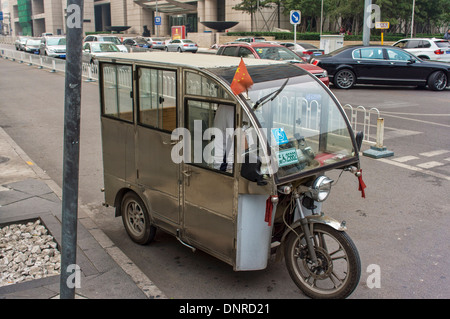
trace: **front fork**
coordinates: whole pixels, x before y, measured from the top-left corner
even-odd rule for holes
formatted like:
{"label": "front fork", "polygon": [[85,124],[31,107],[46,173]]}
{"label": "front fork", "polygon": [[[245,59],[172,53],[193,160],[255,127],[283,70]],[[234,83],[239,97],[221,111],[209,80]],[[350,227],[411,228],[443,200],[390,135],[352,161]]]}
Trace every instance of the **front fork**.
{"label": "front fork", "polygon": [[308,221],[302,210],[302,205],[300,200],[300,196],[297,192],[293,194],[295,200],[299,211],[300,217],[300,222],[305,238],[311,261],[312,261],[314,266],[318,266],[316,253],[314,247],[313,238],[311,234]]}

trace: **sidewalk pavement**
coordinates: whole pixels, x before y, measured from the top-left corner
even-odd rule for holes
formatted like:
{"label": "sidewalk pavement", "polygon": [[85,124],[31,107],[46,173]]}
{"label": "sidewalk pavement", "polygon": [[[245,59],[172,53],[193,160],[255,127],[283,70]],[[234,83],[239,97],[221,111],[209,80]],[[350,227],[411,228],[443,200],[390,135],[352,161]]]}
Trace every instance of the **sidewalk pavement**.
{"label": "sidewalk pavement", "polygon": [[[139,269],[96,225],[89,216],[90,212],[79,206],[78,216],[77,251],[77,264],[81,269],[80,288],[75,289],[76,298],[97,299],[166,299],[166,297]],[[61,243],[61,188],[41,169],[33,162],[2,128],[0,128],[0,227],[15,223],[19,224],[32,220],[40,219],[56,241],[60,251]],[[59,298],[60,286],[60,274],[42,278],[8,285],[0,286],[0,299],[46,299]]]}

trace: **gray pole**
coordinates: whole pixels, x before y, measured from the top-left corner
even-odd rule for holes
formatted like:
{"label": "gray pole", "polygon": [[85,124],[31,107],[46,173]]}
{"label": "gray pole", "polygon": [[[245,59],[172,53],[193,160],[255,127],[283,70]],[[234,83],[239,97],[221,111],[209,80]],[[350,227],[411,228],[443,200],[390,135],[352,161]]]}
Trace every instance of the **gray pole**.
{"label": "gray pole", "polygon": [[80,126],[81,87],[82,67],[82,50],[83,30],[82,26],[83,16],[83,0],[67,0],[66,37],[66,53],[65,90],[64,113],[64,145],[63,168],[62,213],[62,237],[61,244],[62,248],[61,257],[60,299],[73,299],[75,296],[75,289],[78,283],[73,281],[79,274],[69,273],[70,270],[79,271],[78,267],[73,267],[76,265],[77,231],[78,193],[79,169],[79,148]]}
{"label": "gray pole", "polygon": [[413,0],[412,12],[411,25],[411,38],[413,38],[414,21],[415,7],[415,0]]}
{"label": "gray pole", "polygon": [[369,46],[370,44],[370,35],[371,19],[370,21],[371,13],[371,9],[369,12],[369,6],[371,6],[372,2],[371,0],[365,0],[364,9],[364,15],[363,34],[363,45],[365,46]]}

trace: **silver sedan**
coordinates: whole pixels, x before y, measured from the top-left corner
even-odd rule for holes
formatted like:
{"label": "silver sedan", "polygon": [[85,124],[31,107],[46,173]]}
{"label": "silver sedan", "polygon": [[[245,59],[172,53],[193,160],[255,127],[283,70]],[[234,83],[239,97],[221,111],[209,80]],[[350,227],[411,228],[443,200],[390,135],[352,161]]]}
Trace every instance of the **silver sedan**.
{"label": "silver sedan", "polygon": [[190,40],[186,39],[176,39],[168,42],[165,47],[165,50],[169,52],[169,51],[176,52],[191,52],[195,53],[198,51],[198,47],[196,43]]}

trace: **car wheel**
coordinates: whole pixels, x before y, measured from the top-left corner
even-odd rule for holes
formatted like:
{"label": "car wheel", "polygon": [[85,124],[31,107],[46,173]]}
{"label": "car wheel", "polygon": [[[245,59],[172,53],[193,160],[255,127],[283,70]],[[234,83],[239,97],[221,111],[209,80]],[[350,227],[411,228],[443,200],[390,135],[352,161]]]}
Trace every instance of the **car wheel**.
{"label": "car wheel", "polygon": [[182,52],[180,47],[178,47],[177,52],[181,53]]}
{"label": "car wheel", "polygon": [[334,84],[337,88],[342,89],[350,89],[356,82],[356,78],[355,73],[348,69],[342,69],[337,72],[334,77]]}
{"label": "car wheel", "polygon": [[446,74],[442,71],[437,71],[433,73],[429,76],[428,82],[428,86],[431,90],[436,91],[441,91],[445,89],[447,87],[448,81]]}
{"label": "car wheel", "polygon": [[145,245],[149,243],[154,239],[156,232],[156,227],[152,225],[150,217],[146,208],[144,204],[139,196],[132,192],[129,192],[123,197],[121,205],[122,217],[123,223],[128,234],[131,239],[138,244]]}

